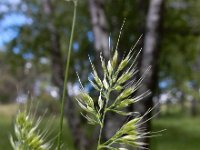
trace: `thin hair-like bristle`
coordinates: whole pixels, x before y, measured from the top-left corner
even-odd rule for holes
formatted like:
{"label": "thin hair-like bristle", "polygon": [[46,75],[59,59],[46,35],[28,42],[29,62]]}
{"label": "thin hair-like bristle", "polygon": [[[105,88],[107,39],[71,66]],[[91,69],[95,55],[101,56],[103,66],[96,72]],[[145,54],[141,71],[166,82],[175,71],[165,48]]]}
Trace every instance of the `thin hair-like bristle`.
{"label": "thin hair-like bristle", "polygon": [[82,83],[78,74],[78,72],[76,72],[78,79],[80,85],[82,90],[84,91],[84,88]]}
{"label": "thin hair-like bristle", "polygon": [[122,25],[120,29],[119,35],[117,41],[115,50],[118,50],[119,42],[121,37],[122,31],[126,21],[126,18],[124,18]]}

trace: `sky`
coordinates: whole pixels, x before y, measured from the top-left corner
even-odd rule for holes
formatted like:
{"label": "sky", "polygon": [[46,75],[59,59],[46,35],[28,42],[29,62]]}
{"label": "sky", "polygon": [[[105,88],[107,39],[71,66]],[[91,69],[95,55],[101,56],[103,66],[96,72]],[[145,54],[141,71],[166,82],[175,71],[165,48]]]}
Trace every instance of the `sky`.
{"label": "sky", "polygon": [[0,14],[2,13],[6,13],[0,20],[0,48],[4,47],[5,44],[14,38],[18,35],[18,31],[16,27],[18,27],[25,24],[29,24],[31,23],[31,19],[28,18],[24,15],[13,11],[13,12],[5,5],[7,4],[11,4],[11,9],[14,10],[15,10],[16,5],[20,3],[20,0],[1,0],[0,5]]}
{"label": "sky", "polygon": [[0,22],[0,47],[1,47],[6,43],[13,39],[14,38],[18,35],[18,31],[16,27],[18,27],[24,24],[26,24],[30,22],[29,19],[27,19],[24,15],[20,14],[12,14],[14,13],[7,15],[3,17],[3,18]]}

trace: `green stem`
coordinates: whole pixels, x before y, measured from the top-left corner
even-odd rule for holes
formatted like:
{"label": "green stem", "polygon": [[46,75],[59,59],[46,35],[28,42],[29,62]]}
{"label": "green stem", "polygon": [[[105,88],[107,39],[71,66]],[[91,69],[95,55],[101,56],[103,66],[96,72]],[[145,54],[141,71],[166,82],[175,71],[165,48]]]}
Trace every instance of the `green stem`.
{"label": "green stem", "polygon": [[106,112],[107,112],[107,107],[109,99],[110,93],[111,92],[109,89],[106,95],[106,102],[105,107],[103,113],[102,119],[102,123],[100,127],[100,131],[98,141],[97,150],[100,150],[101,148],[100,144],[101,146],[101,143],[102,133],[104,125]]}
{"label": "green stem", "polygon": [[[99,138],[98,139],[98,143],[97,150],[101,149],[100,148],[101,136],[102,136],[103,124],[101,124],[100,129]],[[105,116],[105,114],[102,120],[104,123]]]}
{"label": "green stem", "polygon": [[57,145],[57,150],[60,150],[61,149],[62,133],[63,128],[64,112],[64,107],[66,92],[66,87],[68,79],[68,76],[70,61],[71,52],[73,41],[74,32],[76,19],[77,7],[77,0],[76,0],[72,2],[74,2],[74,8],[73,19],[71,33],[69,46],[68,50],[67,61],[66,65],[65,74],[63,89],[61,103],[61,108],[60,121],[60,125],[58,138]]}

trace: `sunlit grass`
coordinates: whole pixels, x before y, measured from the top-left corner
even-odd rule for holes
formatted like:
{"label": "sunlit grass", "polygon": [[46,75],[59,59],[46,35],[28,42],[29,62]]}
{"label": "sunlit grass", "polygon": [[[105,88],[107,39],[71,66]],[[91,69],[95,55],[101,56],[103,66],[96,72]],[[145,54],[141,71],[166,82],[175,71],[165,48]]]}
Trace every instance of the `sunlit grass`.
{"label": "sunlit grass", "polygon": [[18,108],[17,104],[15,104],[11,103],[13,104],[0,105],[0,118],[1,116],[4,117],[2,116],[7,117],[13,117],[13,115],[15,115]]}

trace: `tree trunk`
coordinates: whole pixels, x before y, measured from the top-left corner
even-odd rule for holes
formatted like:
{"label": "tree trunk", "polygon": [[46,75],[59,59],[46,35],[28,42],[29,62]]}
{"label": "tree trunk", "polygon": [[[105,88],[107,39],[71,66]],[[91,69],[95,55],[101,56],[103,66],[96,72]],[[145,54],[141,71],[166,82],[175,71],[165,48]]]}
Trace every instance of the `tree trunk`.
{"label": "tree trunk", "polygon": [[102,51],[104,56],[108,58],[109,54],[109,45],[108,41],[109,37],[108,30],[108,25],[105,14],[105,9],[104,0],[89,0],[89,7],[91,18],[92,25],[94,37],[94,43],[95,49],[97,52],[101,52]]}
{"label": "tree trunk", "polygon": [[195,117],[197,114],[197,103],[196,99],[193,98],[191,101],[190,106],[190,113],[192,117]]}
{"label": "tree trunk", "polygon": [[[59,88],[59,92],[61,96],[62,95],[64,79],[64,63],[61,50],[60,41],[60,36],[57,31],[53,23],[50,21],[47,26],[48,29],[50,33],[51,48],[50,49],[51,60],[52,72],[52,82]],[[68,95],[67,97],[67,101],[65,104],[65,115],[67,118],[69,126],[70,132],[71,130],[71,135],[73,136],[73,140],[75,148],[81,150],[85,150],[85,140],[83,132],[80,123],[81,125],[79,117],[76,113],[76,110],[74,104],[72,100]],[[43,6],[44,10],[44,14],[48,16],[46,17],[51,17],[53,10],[53,6],[51,2],[51,0],[44,0]]]}
{"label": "tree trunk", "polygon": [[[147,90],[151,90],[152,92],[151,96],[150,96],[139,103],[135,105],[135,109],[141,113],[141,115],[145,114],[145,113],[148,109],[153,107],[153,99],[152,101],[157,84],[157,76],[158,68],[157,63],[160,41],[161,26],[162,18],[162,12],[163,8],[164,0],[151,0],[150,3],[146,21],[146,28],[144,40],[144,44],[140,62],[140,76],[144,73],[149,66],[151,66],[151,70],[147,73],[143,82],[144,86],[140,89],[139,89],[138,93],[142,93],[146,91]],[[151,127],[150,121],[146,122],[148,123],[143,124],[143,127],[147,129],[147,131],[150,131]],[[144,119],[143,121],[146,120],[152,116],[150,112]],[[146,138],[141,141],[149,144],[149,138]],[[149,146],[145,147],[149,149]]]}
{"label": "tree trunk", "polygon": [[180,99],[181,113],[184,113],[186,108],[185,107],[185,93],[183,92],[182,91]]}

